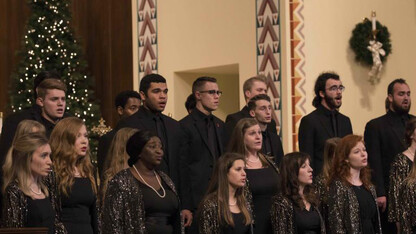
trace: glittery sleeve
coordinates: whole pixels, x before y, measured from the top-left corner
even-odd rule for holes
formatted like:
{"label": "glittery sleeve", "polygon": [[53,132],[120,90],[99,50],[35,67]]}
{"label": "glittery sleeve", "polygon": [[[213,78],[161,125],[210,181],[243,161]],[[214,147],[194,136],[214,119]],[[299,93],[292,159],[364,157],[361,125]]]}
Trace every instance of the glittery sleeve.
{"label": "glittery sleeve", "polygon": [[25,218],[27,214],[27,201],[22,191],[20,190],[15,182],[12,182],[6,189],[4,198],[3,203],[3,207],[2,226],[6,228],[19,228],[25,226]]}
{"label": "glittery sleeve", "polygon": [[402,231],[402,233],[412,233],[412,227],[416,227],[416,214],[415,210],[416,204],[416,183],[411,181],[410,185],[407,181],[405,181],[400,189],[401,189],[401,191],[399,197],[401,202],[400,203],[400,208],[402,212],[400,216],[400,224]]}
{"label": "glittery sleeve", "polygon": [[212,199],[206,199],[202,205],[202,209],[200,214],[199,223],[199,233],[202,234],[217,234],[221,231],[220,230],[218,219],[218,212],[217,210],[218,206],[216,202]]}
{"label": "glittery sleeve", "polygon": [[346,212],[345,207],[348,201],[347,196],[340,181],[336,181],[330,186],[328,194],[328,201],[329,215],[328,219],[330,228],[331,226],[331,231],[338,234],[347,233],[347,231],[344,225],[344,221],[346,220],[345,213]]}
{"label": "glittery sleeve", "polygon": [[102,225],[101,229],[103,234],[134,233],[145,233],[144,212],[142,198],[142,194],[137,183],[131,174],[128,169],[127,169],[117,173],[109,183],[105,196],[102,214]]}
{"label": "glittery sleeve", "polygon": [[274,234],[285,234],[294,233],[295,231],[293,224],[294,224],[293,213],[293,206],[291,202],[286,198],[281,195],[277,195],[272,199],[271,216],[271,220],[273,231]]}
{"label": "glittery sleeve", "polygon": [[60,197],[59,199],[58,192],[56,178],[55,173],[53,170],[48,176],[43,179],[43,182],[48,189],[49,195],[53,208],[55,211],[55,233],[58,234],[66,234],[67,232],[62,222],[61,221],[61,215],[60,217],[61,212]]}
{"label": "glittery sleeve", "polygon": [[388,218],[389,222],[399,222],[400,218],[400,214],[401,214],[399,206],[400,203],[399,196],[400,187],[402,183],[406,178],[410,171],[411,167],[407,161],[407,157],[403,154],[398,154],[395,158],[391,166],[389,178],[388,205]]}

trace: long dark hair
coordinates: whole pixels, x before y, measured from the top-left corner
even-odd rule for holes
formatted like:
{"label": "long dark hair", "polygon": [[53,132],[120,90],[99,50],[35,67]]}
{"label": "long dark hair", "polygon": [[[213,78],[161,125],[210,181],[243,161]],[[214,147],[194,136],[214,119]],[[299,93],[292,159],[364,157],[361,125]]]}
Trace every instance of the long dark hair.
{"label": "long dark hair", "polygon": [[[230,169],[233,165],[235,161],[239,160],[243,160],[245,163],[245,158],[243,155],[235,153],[226,153],[220,157],[216,163],[206,194],[200,205],[199,212],[203,211],[203,204],[210,200],[214,200],[218,202],[218,217],[212,217],[217,218],[220,224],[226,226],[224,225],[234,226],[234,223],[231,212],[229,208],[229,188],[228,173]],[[236,190],[235,196],[237,200],[237,204],[244,216],[244,223],[248,226],[251,222],[251,216],[248,210],[247,203],[244,191],[244,187],[241,187]]]}
{"label": "long dark hair", "polygon": [[[298,180],[299,170],[304,163],[308,160],[311,161],[309,155],[305,153],[301,152],[294,152],[292,153],[286,154],[283,158],[280,169],[281,173],[281,186],[282,194],[286,197],[293,201],[299,208],[304,208],[305,206],[302,198],[299,194],[299,182]],[[317,206],[318,200],[313,189],[312,185],[306,185],[303,191],[304,196],[305,200],[312,204],[312,205]]]}

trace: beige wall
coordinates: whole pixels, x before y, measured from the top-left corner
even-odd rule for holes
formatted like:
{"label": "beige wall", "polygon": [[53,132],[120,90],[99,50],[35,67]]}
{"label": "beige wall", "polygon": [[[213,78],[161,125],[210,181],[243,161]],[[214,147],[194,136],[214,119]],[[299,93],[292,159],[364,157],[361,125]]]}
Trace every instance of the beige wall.
{"label": "beige wall", "polygon": [[[367,121],[384,113],[384,102],[388,83],[396,77],[406,78],[412,89],[416,88],[416,70],[415,61],[416,47],[410,45],[416,39],[416,2],[412,0],[401,0],[397,1],[387,0],[304,0],[303,14],[305,19],[305,27],[303,31],[306,41],[304,50],[306,58],[306,82],[304,87],[307,93],[305,107],[308,113],[314,110],[311,104],[315,79],[322,71],[333,70],[339,73],[346,88],[341,112],[351,117],[354,133],[362,134]],[[191,91],[192,80],[199,75],[209,74],[221,79],[232,79],[220,85],[221,89],[232,96],[239,95],[239,100],[225,104],[224,100],[230,100],[224,95],[218,112],[214,113],[222,118],[245,104],[241,91],[244,80],[256,74],[256,50],[255,1],[243,0],[201,0],[197,1],[187,0],[176,0],[174,1],[158,1],[158,41],[159,73],[168,78],[169,101],[164,114],[172,114],[173,118],[179,119],[185,116],[184,102],[186,97]],[[381,83],[373,86],[367,81],[369,68],[358,65],[353,59],[354,55],[349,48],[348,42],[355,25],[365,17],[369,17],[372,10],[376,10],[378,20],[390,29],[393,52],[384,65]],[[287,54],[289,43],[289,9],[287,0],[281,0],[282,75],[283,143],[286,152],[291,151],[290,132],[291,121],[290,108],[290,83],[286,81],[290,76],[289,69],[289,58]],[[238,87],[233,82],[238,76]],[[238,70],[232,65],[238,65]],[[219,72],[214,71],[219,67]]]}
{"label": "beige wall", "polygon": [[[416,0],[402,0],[398,1],[384,0],[304,0],[305,29],[306,45],[305,49],[306,57],[306,70],[307,80],[305,88],[307,93],[307,99],[306,108],[308,113],[314,109],[311,104],[313,96],[313,88],[314,82],[319,73],[326,70],[333,70],[339,73],[346,88],[343,98],[343,104],[340,111],[351,118],[354,133],[363,134],[365,125],[369,120],[385,113],[384,106],[384,101],[388,84],[397,77],[405,78],[412,90],[416,93],[416,47],[410,45],[416,40]],[[365,17],[370,17],[372,9],[376,11],[378,20],[389,29],[391,34],[392,48],[393,53],[389,56],[387,61],[384,65],[381,82],[373,87],[367,80],[369,68],[358,65],[354,60],[354,54],[349,48],[348,42],[355,25]],[[415,108],[410,112],[415,114]]]}
{"label": "beige wall", "polygon": [[[185,99],[183,93],[189,94],[191,90],[189,84],[186,90],[178,89],[183,86],[183,80],[175,72],[185,73],[190,70],[195,70],[234,64],[238,65],[237,75],[229,71],[222,71],[217,73],[223,74],[232,73],[232,77],[238,75],[240,79],[238,87],[219,87],[226,92],[239,92],[242,88],[243,78],[250,77],[256,74],[256,57],[255,2],[251,1],[231,0],[205,0],[201,1],[183,0],[158,1],[158,37],[159,73],[167,77],[170,97],[165,113],[172,113],[174,118],[178,119],[183,116],[183,112],[179,111],[183,107]],[[226,109],[237,110],[240,105],[244,105],[244,100],[241,96],[239,100],[235,105]],[[224,108],[222,102],[219,109]]]}

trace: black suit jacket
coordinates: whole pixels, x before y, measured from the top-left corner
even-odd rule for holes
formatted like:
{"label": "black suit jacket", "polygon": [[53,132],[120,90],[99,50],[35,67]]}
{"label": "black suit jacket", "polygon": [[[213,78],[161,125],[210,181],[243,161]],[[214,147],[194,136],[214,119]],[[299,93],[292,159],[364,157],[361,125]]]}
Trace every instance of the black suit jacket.
{"label": "black suit jacket", "polygon": [[[397,154],[407,149],[407,146],[404,140],[405,125],[401,121],[400,116],[390,110],[384,115],[372,120],[367,123],[365,128],[364,137],[368,154],[368,161],[373,173],[372,177],[375,184],[378,197],[385,196],[387,195],[389,179],[390,167],[392,161]],[[412,115],[408,115],[409,120],[416,117]]]}
{"label": "black suit jacket", "polygon": [[[329,110],[324,107],[321,104],[317,109],[302,118],[299,128],[299,133],[298,137],[299,143],[299,147],[300,151],[307,153],[311,156],[312,162],[312,166],[314,174],[317,175],[321,172],[323,165],[323,153],[325,142],[327,139],[335,137],[332,127],[330,116],[328,114]],[[350,118],[340,113],[336,115],[337,122],[338,136],[341,138],[345,136],[353,133]]]}
{"label": "black suit jacket", "polygon": [[[184,135],[178,121],[175,120],[161,113],[160,112],[160,116],[165,127],[166,133],[167,149],[168,157],[163,157],[164,163],[169,168],[159,168],[164,172],[169,175],[169,176],[178,188],[180,187],[179,182],[179,158],[182,153],[183,147],[182,148],[183,143]],[[141,107],[136,113],[130,116],[119,121],[116,130],[126,127],[134,128],[142,130],[147,130],[152,131],[157,134],[157,131],[155,122],[153,119],[153,113],[152,113],[144,107]]]}
{"label": "black suit jacket", "polygon": [[97,156],[97,165],[100,179],[103,181],[103,170],[104,164],[106,160],[109,149],[110,146],[117,130],[113,129],[102,136],[100,137],[98,145]]}
{"label": "black suit jacket", "polygon": [[[272,152],[270,152],[270,155],[266,153],[269,153],[267,152],[263,152],[265,151],[263,148],[262,152],[266,155],[270,156],[274,158],[274,162],[278,165],[280,165],[280,163],[284,155],[284,153],[282,143],[280,137],[277,133],[277,131],[274,131],[274,132],[268,128],[265,130],[268,131],[268,136],[269,134],[271,144],[271,148]],[[269,123],[268,127],[270,125]],[[277,129],[275,128],[274,128],[275,130]]]}
{"label": "black suit jacket", "polygon": [[195,210],[205,193],[213,170],[214,165],[218,157],[220,155],[224,152],[224,147],[225,131],[224,122],[217,117],[213,116],[214,125],[219,148],[219,155],[217,155],[209,149],[206,131],[206,125],[205,121],[201,121],[196,110],[187,116],[180,121],[181,126],[185,134],[186,152],[182,155],[180,160],[181,164],[181,194],[182,204],[184,209]]}

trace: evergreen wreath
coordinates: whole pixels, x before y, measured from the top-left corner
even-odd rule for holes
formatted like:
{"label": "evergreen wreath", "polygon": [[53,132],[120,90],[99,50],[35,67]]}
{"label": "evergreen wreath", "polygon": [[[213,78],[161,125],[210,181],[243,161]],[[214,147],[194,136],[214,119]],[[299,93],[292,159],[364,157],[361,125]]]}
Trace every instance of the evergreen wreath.
{"label": "evergreen wreath", "polygon": [[[358,23],[352,32],[352,36],[349,42],[351,48],[355,54],[355,59],[357,62],[361,62],[369,66],[373,66],[373,61],[372,54],[367,48],[369,41],[373,39],[372,28],[372,23],[366,17],[362,23]],[[377,21],[376,20],[376,25],[377,31],[376,36],[376,40],[382,43],[383,45],[382,47],[386,53],[385,56],[381,56],[381,61],[384,62],[389,54],[392,52],[392,47],[390,38],[390,34],[386,26],[384,26]]]}

